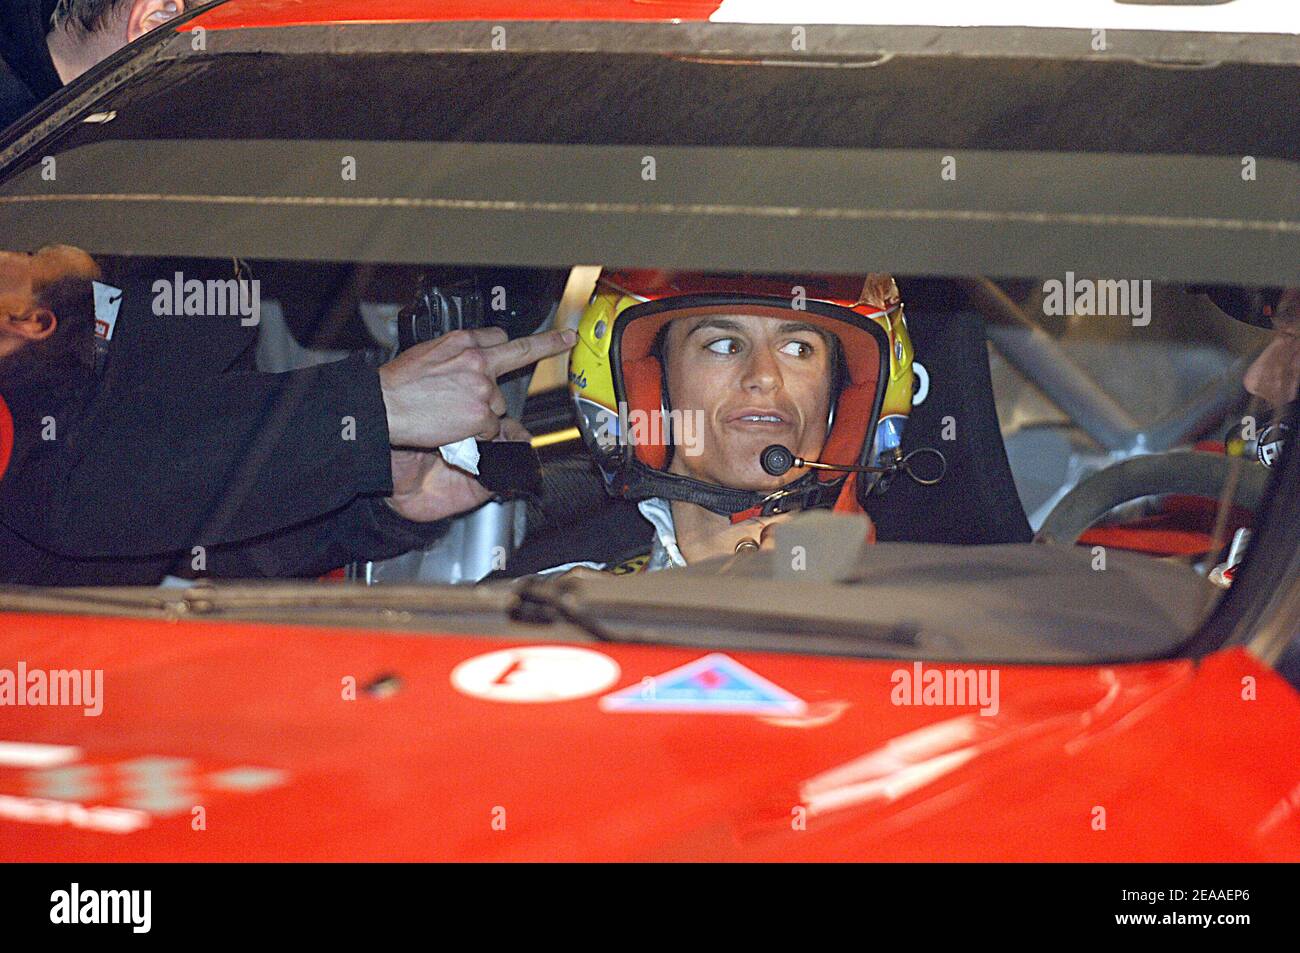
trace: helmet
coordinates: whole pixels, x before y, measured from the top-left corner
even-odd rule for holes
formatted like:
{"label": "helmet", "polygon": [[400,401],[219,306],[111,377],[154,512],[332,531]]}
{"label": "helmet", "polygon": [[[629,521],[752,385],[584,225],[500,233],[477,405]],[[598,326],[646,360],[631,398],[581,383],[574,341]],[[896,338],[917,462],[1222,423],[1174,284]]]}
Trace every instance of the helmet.
{"label": "helmet", "polygon": [[867,494],[888,484],[872,474],[811,470],[772,492],[725,487],[668,472],[672,440],[639,440],[629,421],[636,415],[649,422],[652,434],[671,423],[662,365],[655,346],[661,330],[673,319],[706,314],[745,314],[789,318],[793,307],[800,319],[831,333],[839,343],[839,366],[833,386],[830,424],[821,456],[828,463],[877,466],[896,459],[913,394],[912,350],[897,286],[889,275],[871,275],[865,280],[814,277],[796,284],[776,278],[654,271],[624,271],[603,275],[579,323],[577,341],[571,353],[568,379],[583,439],[601,471],[609,494],[635,501],[655,497],[692,502],[736,520],[799,509],[829,507],[841,512],[862,512]]}

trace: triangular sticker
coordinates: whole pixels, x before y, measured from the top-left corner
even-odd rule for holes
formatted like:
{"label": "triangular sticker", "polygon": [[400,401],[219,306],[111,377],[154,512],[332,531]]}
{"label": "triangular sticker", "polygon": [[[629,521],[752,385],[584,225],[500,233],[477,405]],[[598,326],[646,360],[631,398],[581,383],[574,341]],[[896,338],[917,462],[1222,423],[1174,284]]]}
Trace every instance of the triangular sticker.
{"label": "triangular sticker", "polygon": [[725,654],[714,653],[658,676],[643,678],[641,682],[603,697],[599,707],[608,711],[783,715],[803,715],[807,709],[805,703]]}

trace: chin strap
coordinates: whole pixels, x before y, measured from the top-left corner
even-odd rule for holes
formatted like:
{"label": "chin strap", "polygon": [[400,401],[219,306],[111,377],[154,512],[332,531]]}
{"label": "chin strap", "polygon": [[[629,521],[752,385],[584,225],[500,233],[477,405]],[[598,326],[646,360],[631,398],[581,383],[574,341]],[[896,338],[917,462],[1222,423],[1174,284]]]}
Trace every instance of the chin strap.
{"label": "chin strap", "polygon": [[732,489],[678,475],[648,470],[638,467],[632,476],[621,488],[620,496],[634,502],[655,497],[691,503],[723,516],[728,516],[733,524],[757,517],[766,517],[796,510],[833,507],[846,478],[825,482],[818,481],[816,473],[807,473],[791,483],[769,492]]}
{"label": "chin strap", "polygon": [[765,496],[755,506],[731,514],[730,519],[733,524],[760,517],[768,517],[791,511],[833,507],[845,482],[844,477],[829,483],[818,482],[814,473],[808,473],[796,481]]}

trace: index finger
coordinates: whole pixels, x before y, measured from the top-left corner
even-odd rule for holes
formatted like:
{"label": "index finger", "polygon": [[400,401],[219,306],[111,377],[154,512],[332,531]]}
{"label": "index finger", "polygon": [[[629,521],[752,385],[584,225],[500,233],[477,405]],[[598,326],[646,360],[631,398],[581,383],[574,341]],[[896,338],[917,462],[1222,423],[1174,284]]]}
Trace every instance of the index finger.
{"label": "index finger", "polygon": [[496,346],[482,349],[487,362],[487,370],[493,377],[497,377],[540,360],[569,350],[576,341],[576,333],[570,330],[551,330],[512,340]]}
{"label": "index finger", "polygon": [[463,329],[431,339],[428,354],[439,360],[449,360],[468,348],[489,348],[506,342],[506,331],[496,327]]}
{"label": "index finger", "polygon": [[506,333],[498,328],[462,329],[427,340],[415,344],[398,357],[407,363],[420,362],[427,364],[440,364],[449,361],[470,348],[486,348],[505,343]]}

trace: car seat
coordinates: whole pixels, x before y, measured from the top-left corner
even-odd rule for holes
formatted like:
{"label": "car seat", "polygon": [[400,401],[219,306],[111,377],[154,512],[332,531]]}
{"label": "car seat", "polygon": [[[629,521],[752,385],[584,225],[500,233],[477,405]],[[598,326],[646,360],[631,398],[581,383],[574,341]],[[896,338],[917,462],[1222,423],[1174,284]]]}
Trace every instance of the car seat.
{"label": "car seat", "polygon": [[1015,486],[1002,437],[991,380],[984,321],[955,286],[945,281],[900,281],[915,358],[926,370],[918,376],[918,393],[902,441],[903,452],[927,446],[941,450],[947,461],[947,473],[938,485],[924,487],[900,475],[883,495],[873,497],[867,509],[876,524],[878,540],[954,544],[987,544],[1028,542],[1033,536]]}
{"label": "car seat", "polygon": [[[880,540],[950,544],[985,544],[1029,542],[1033,536],[1013,481],[995,406],[983,320],[952,282],[915,280],[901,282],[915,358],[926,370],[902,442],[904,453],[924,446],[939,449],[947,460],[947,474],[937,486],[922,486],[899,474],[885,494],[871,498],[868,508]],[[616,558],[652,531],[632,503],[608,498],[584,449],[548,461],[544,469],[544,492],[539,506],[529,506],[527,542],[510,560],[507,575],[521,575],[576,558],[605,562]]]}

